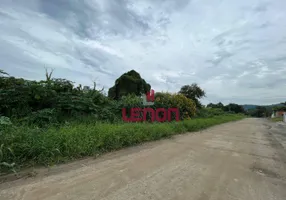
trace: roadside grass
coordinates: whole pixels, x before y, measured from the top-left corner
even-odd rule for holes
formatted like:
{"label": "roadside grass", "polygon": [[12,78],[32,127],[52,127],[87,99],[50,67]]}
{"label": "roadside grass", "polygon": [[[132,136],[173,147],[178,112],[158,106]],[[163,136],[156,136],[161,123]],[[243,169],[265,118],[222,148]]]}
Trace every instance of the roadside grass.
{"label": "roadside grass", "polygon": [[278,122],[283,121],[283,117],[274,117],[276,118],[271,118],[271,121],[274,122]]}
{"label": "roadside grass", "polygon": [[23,168],[38,165],[48,166],[88,156],[93,156],[149,141],[170,137],[174,135],[201,130],[212,126],[232,121],[240,120],[246,116],[240,115],[229,114],[207,118],[198,118],[179,122],[161,123],[121,123],[113,124],[94,122],[96,123],[79,123],[75,122],[58,127],[51,127],[44,129],[34,128],[23,126],[8,126],[0,130],[0,174],[12,170],[15,172]]}

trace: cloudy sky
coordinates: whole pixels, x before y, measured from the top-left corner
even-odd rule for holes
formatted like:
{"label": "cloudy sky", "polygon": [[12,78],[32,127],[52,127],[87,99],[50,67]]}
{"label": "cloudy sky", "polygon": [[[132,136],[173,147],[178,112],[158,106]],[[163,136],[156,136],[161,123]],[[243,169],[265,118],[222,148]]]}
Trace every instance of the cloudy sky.
{"label": "cloudy sky", "polygon": [[98,87],[110,88],[114,83],[115,79],[123,73],[133,69],[139,72],[144,79],[151,84],[154,91],[163,91],[176,92],[183,85],[197,82],[207,93],[204,103],[220,101],[224,103],[234,102],[242,104],[247,103],[266,104],[286,101],[286,0],[280,0],[0,0],[0,68],[14,76],[37,80],[44,79],[45,68],[55,69],[54,76],[71,80],[77,84],[90,85],[96,80]]}

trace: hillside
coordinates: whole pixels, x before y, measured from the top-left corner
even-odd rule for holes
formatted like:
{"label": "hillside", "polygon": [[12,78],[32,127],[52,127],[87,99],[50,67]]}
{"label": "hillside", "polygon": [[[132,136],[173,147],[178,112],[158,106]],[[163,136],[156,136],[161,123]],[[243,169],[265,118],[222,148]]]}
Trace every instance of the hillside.
{"label": "hillside", "polygon": [[257,106],[270,107],[271,108],[277,106],[283,106],[283,104],[279,103],[278,104],[264,105],[260,105],[246,104],[242,105],[245,110],[255,109]]}

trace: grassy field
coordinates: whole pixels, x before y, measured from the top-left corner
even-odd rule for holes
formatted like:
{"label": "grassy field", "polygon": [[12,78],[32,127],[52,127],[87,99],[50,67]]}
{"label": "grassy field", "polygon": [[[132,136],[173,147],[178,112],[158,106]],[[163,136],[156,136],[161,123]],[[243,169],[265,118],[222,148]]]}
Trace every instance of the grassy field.
{"label": "grassy field", "polygon": [[277,117],[275,118],[271,118],[271,121],[276,122],[280,122],[281,121],[282,122],[283,121],[283,117]]}
{"label": "grassy field", "polygon": [[172,135],[201,130],[211,126],[237,120],[244,118],[244,115],[225,115],[208,118],[186,120],[181,122],[159,123],[120,123],[116,124],[100,123],[72,123],[57,127],[51,127],[46,129],[32,128],[21,126],[8,126],[0,131],[1,136],[0,149],[0,172],[7,172],[7,170],[19,170],[20,168],[38,165],[42,165],[46,166],[56,164],[83,157],[96,155],[134,145],[149,141],[157,140],[163,138],[171,137]]}

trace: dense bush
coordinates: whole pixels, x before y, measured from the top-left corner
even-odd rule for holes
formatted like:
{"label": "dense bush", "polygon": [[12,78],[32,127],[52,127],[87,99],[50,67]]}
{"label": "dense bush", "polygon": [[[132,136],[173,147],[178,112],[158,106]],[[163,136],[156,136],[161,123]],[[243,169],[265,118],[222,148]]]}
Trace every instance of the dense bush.
{"label": "dense bush", "polygon": [[109,111],[108,106],[111,105],[110,100],[99,91],[95,89],[88,89],[80,87],[75,87],[72,82],[64,79],[52,79],[44,81],[32,81],[11,77],[0,77],[0,114],[14,119],[20,119],[20,121],[26,121],[30,123],[36,123],[43,124],[51,122],[53,123],[57,122],[61,122],[74,117],[78,117],[95,116],[96,119],[101,119],[106,120],[106,115],[112,121],[114,117]]}
{"label": "dense bush", "polygon": [[[54,79],[48,74],[46,75],[47,79],[44,81],[31,81],[19,78],[9,77],[0,77],[0,114],[9,117],[22,123],[34,124],[42,127],[46,125],[61,123],[74,118],[85,118],[103,121],[115,122],[121,120],[121,114],[122,108],[126,108],[128,112],[133,107],[144,108],[140,94],[150,88],[140,76],[137,72],[130,71],[123,76],[128,76],[135,77],[134,81],[140,83],[136,92],[130,94],[120,93],[120,98],[116,100],[110,99],[94,88],[91,89],[79,86],[75,87],[72,82],[65,79]],[[195,115],[195,105],[193,101],[180,94],[156,93],[156,98],[155,103],[152,107],[153,109],[160,108],[179,108],[181,119],[189,118]]]}
{"label": "dense bush", "polygon": [[[196,109],[195,106],[194,102],[183,95],[179,94],[174,94],[166,93],[158,92],[160,93],[155,93],[155,98],[154,105],[148,107],[150,107],[154,109],[163,108],[167,109],[170,108],[178,108],[180,113],[180,118],[181,120],[185,119],[189,119],[191,117],[195,116]],[[122,97],[118,102],[119,108],[122,109],[122,108],[126,108],[127,116],[129,116],[131,108],[147,108],[142,103],[142,99],[139,97],[133,94]],[[146,119],[150,119],[150,115],[148,115]],[[175,115],[171,117],[174,121]],[[143,117],[141,112],[141,118]]]}
{"label": "dense bush", "polygon": [[172,97],[171,101],[172,103],[172,107],[178,108],[180,111],[181,120],[182,119],[189,119],[191,117],[195,116],[196,112],[196,105],[193,100],[190,99],[181,94],[173,94]]}
{"label": "dense bush", "polygon": [[140,74],[133,70],[129,71],[130,72],[125,73],[121,76],[115,81],[115,85],[109,89],[108,94],[108,95],[111,99],[115,99],[117,100],[124,96],[125,96],[129,94],[133,94],[137,96],[139,96],[144,93],[145,95],[147,91],[150,91],[151,87],[145,80],[141,78]]}
{"label": "dense bush", "polygon": [[155,94],[155,108],[178,108],[180,112],[180,118],[183,119],[188,119],[191,117],[195,116],[196,110],[195,103],[190,99],[181,94],[173,94],[160,92]]}

